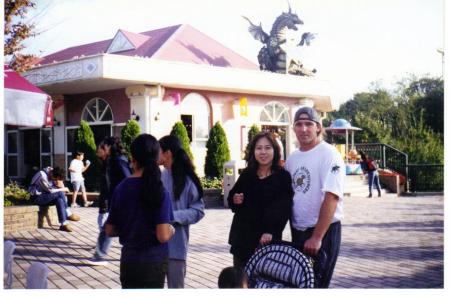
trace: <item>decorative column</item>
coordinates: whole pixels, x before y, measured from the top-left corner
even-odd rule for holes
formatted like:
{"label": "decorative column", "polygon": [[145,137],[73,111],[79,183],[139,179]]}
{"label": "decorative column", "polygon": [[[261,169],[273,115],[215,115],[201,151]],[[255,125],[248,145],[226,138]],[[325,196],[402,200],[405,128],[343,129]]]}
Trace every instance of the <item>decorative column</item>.
{"label": "decorative column", "polygon": [[130,113],[134,113],[139,117],[137,120],[141,129],[141,133],[152,133],[152,127],[154,120],[154,116],[152,115],[156,113],[155,103],[153,103],[162,101],[164,93],[164,88],[159,85],[155,86],[139,85],[127,87],[125,91],[127,96],[130,100]]}
{"label": "decorative column", "polygon": [[52,142],[53,164],[55,166],[59,166],[65,168],[66,165],[65,160],[66,159],[65,154],[66,149],[65,148],[65,136],[66,132],[65,129],[67,125],[65,103],[66,100],[63,94],[59,94],[57,95],[51,95],[53,102],[54,125],[52,129]]}

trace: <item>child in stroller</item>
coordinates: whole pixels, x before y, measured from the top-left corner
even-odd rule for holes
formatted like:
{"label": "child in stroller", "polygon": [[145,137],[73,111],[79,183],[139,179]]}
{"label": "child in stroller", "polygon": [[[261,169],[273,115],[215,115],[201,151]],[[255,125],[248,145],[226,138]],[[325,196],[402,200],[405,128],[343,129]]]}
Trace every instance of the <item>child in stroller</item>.
{"label": "child in stroller", "polygon": [[313,264],[321,264],[322,256],[326,254],[320,251],[317,257],[314,259],[303,254],[299,249],[303,249],[303,245],[294,245],[293,243],[282,241],[278,241],[258,248],[246,264],[245,269],[248,279],[248,288],[315,288],[315,276],[313,268]]}

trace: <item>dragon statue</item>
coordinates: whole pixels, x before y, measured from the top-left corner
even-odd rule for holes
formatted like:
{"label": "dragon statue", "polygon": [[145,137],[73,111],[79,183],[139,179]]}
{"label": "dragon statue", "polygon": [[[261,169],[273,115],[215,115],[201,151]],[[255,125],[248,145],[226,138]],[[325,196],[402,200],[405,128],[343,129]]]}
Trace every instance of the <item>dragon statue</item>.
{"label": "dragon statue", "polygon": [[[280,16],[276,18],[269,35],[263,30],[261,24],[258,26],[253,24],[247,17],[243,16],[250,24],[249,31],[255,39],[264,44],[258,55],[258,60],[260,65],[260,69],[278,73],[299,75],[302,76],[312,76],[316,73],[315,69],[311,70],[304,67],[302,63],[297,59],[290,58],[288,64],[286,61],[287,55],[284,47],[287,40],[287,31],[290,30],[298,31],[297,25],[304,25],[303,21],[296,15],[298,14],[292,12],[289,4],[289,12],[283,12]],[[311,41],[315,38],[315,35],[309,32],[302,33],[301,39],[297,47],[305,46],[309,46]]]}

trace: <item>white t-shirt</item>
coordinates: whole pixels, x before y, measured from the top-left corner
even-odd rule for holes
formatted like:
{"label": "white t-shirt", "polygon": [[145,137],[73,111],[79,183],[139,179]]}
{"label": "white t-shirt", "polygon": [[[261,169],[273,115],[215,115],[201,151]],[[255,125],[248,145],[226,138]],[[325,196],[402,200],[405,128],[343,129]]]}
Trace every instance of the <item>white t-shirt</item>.
{"label": "white t-shirt", "polygon": [[288,157],[284,168],[291,174],[294,193],[292,220],[292,224],[295,229],[300,230],[315,226],[318,220],[320,209],[325,197],[325,192],[331,192],[339,197],[339,201],[332,222],[340,221],[343,217],[343,197],[345,174],[345,165],[343,160],[337,149],[323,141],[309,151],[304,151],[297,150]]}
{"label": "white t-shirt", "polygon": [[75,172],[70,171],[71,182],[78,181],[83,181],[84,179],[82,175],[82,171],[84,167],[84,165],[83,161],[77,159],[73,159],[70,164],[69,168],[75,171]]}

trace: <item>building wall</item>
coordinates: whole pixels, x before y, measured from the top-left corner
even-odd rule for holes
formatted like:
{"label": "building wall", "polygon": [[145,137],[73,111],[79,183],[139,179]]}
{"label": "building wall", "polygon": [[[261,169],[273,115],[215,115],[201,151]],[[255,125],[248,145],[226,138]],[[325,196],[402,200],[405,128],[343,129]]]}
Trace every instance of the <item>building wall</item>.
{"label": "building wall", "polygon": [[83,109],[88,102],[92,99],[96,97],[104,99],[110,106],[112,110],[114,121],[114,123],[123,123],[130,119],[130,102],[129,98],[125,95],[125,89],[118,89],[114,90],[102,91],[96,92],[71,95],[65,95],[65,101],[67,121],[67,126],[78,126],[81,120],[81,116]]}

